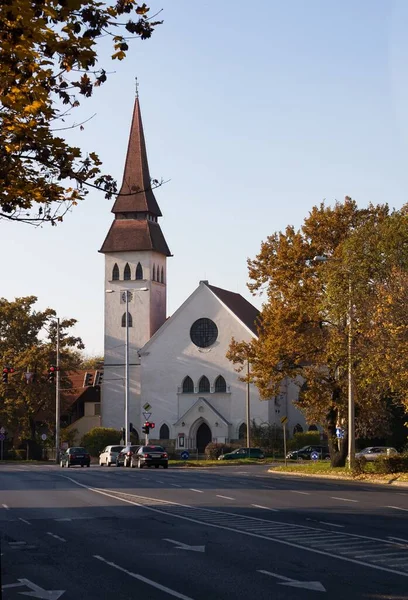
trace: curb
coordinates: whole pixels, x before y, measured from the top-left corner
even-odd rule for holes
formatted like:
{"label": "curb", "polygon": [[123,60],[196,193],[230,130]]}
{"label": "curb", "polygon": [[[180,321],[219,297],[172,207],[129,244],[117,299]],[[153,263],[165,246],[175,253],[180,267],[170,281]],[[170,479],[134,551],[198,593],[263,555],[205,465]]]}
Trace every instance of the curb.
{"label": "curb", "polygon": [[288,476],[303,477],[324,480],[328,479],[347,482],[354,483],[373,484],[399,487],[408,488],[408,482],[402,482],[390,480],[390,481],[379,480],[377,479],[371,480],[353,478],[349,478],[340,476],[332,475],[302,473],[278,471],[274,469],[268,469],[268,473],[273,473],[279,475]]}

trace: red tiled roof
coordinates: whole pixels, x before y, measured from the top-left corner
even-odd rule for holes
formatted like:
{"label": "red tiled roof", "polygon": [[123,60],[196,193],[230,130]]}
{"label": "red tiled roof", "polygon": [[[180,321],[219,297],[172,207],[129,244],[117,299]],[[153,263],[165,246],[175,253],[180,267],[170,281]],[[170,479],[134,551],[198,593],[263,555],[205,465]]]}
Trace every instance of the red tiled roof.
{"label": "red tiled roof", "polygon": [[257,321],[260,313],[259,310],[239,294],[210,285],[206,284],[209,289],[245,324],[255,335],[258,335]]}
{"label": "red tiled roof", "polygon": [[100,250],[101,253],[143,250],[153,250],[166,256],[172,256],[159,224],[155,222],[146,220],[126,219],[115,219],[112,224],[110,229]]}
{"label": "red tiled roof", "polygon": [[[163,216],[151,188],[151,181],[148,164],[146,148],[142,122],[140,110],[139,99],[136,97],[134,108],[132,121],[125,164],[122,184],[119,193],[112,209],[112,213],[141,212],[149,212],[156,216]],[[144,190],[134,194],[131,193],[140,190]]]}

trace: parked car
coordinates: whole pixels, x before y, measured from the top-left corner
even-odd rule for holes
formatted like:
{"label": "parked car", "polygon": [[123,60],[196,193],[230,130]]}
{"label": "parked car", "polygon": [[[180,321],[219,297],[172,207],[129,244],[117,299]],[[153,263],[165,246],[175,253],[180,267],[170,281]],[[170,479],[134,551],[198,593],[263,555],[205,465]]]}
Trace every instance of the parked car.
{"label": "parked car", "polygon": [[391,447],[373,446],[375,447],[368,447],[355,454],[356,458],[364,458],[368,461],[373,461],[380,457],[398,454],[397,450],[395,448]]}
{"label": "parked car", "polygon": [[116,464],[116,460],[119,454],[123,448],[123,446],[115,446],[111,445],[106,447],[100,454],[99,457],[99,466],[106,466],[110,467],[112,464]]}
{"label": "parked car", "polygon": [[130,467],[131,463],[131,458],[137,451],[140,447],[140,445],[129,445],[124,447],[118,454],[115,463],[117,467],[123,466],[126,467]]}
{"label": "parked car", "polygon": [[145,466],[159,468],[161,466],[166,469],[168,468],[168,455],[166,451],[162,446],[153,445],[149,445],[140,447],[136,453],[132,455],[131,460],[131,467],[133,468],[137,466],[138,468],[142,468]]}
{"label": "parked car", "polygon": [[252,458],[261,459],[265,458],[264,452],[259,448],[240,448],[230,453],[223,454],[218,457],[218,460],[230,460],[246,458]]}
{"label": "parked car", "polygon": [[304,460],[311,460],[311,456],[313,452],[317,452],[319,455],[319,459],[326,460],[330,460],[330,454],[328,446],[313,445],[309,445],[311,446],[306,446],[300,449],[289,452],[286,457],[287,459]]}
{"label": "parked car", "polygon": [[75,465],[90,467],[90,455],[85,448],[81,447],[71,447],[66,450],[64,454],[60,458],[60,466],[68,468]]}

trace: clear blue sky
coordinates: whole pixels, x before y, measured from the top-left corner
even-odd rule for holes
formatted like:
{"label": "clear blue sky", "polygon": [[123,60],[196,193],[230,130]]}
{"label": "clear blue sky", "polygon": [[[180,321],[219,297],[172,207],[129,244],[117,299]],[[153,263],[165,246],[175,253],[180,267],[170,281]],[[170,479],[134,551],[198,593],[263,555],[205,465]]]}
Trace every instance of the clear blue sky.
{"label": "clear blue sky", "polygon": [[[168,260],[168,314],[172,314],[203,278],[248,297],[246,259],[256,255],[264,238],[290,223],[299,226],[313,205],[351,196],[361,205],[386,201],[397,209],[407,202],[408,156],[408,2],[376,0],[286,0],[232,1],[153,0],[150,4],[153,10],[163,8],[164,23],[149,42],[134,41],[124,63],[100,61],[113,74],[75,116],[75,121],[97,113],[81,133],[78,128],[69,134],[69,140],[87,151],[98,151],[106,171],[121,179],[134,98],[134,76],[139,77],[141,105],[152,177],[171,180],[155,193],[164,215],[160,224],[174,257]],[[103,353],[104,258],[98,252],[111,222],[111,202],[95,191],[57,227],[36,228],[0,221],[0,244],[2,263],[0,295],[6,298],[33,294],[39,296],[38,308],[54,307],[60,316],[78,318],[77,333],[84,338],[87,354]],[[108,40],[103,40],[102,57],[109,56]]]}

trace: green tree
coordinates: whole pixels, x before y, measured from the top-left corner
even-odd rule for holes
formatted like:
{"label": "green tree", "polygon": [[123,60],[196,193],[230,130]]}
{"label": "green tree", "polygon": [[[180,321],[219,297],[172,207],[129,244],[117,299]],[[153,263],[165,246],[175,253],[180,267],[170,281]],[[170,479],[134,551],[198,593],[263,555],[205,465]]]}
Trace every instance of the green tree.
{"label": "green tree", "polygon": [[81,441],[81,446],[85,447],[92,456],[98,456],[101,451],[108,445],[113,445],[120,444],[121,438],[121,432],[113,428],[95,427],[84,435]]}
{"label": "green tree", "polygon": [[[9,431],[13,431],[15,440],[27,440],[35,447],[37,438],[36,423],[40,420],[49,427],[54,427],[55,415],[55,386],[48,381],[49,367],[56,363],[56,312],[52,309],[48,308],[43,311],[36,311],[33,307],[37,300],[34,295],[9,301],[0,298],[0,353],[4,367],[14,368],[14,372],[9,374],[8,383],[0,385],[0,421]],[[81,339],[71,334],[70,329],[76,324],[76,319],[60,319],[60,342],[61,388],[68,389],[73,387],[68,374],[78,366],[76,354],[71,350],[84,348]]]}
{"label": "green tree", "polygon": [[98,39],[109,36],[113,44],[112,60],[123,60],[128,50],[129,39],[136,38],[144,40],[150,38],[159,21],[151,20],[148,7],[133,0],[117,0],[113,5],[95,0],[3,0],[0,6],[0,218],[36,223],[47,221],[55,225],[69,209],[85,197],[89,187],[101,188],[109,198],[116,190],[116,184],[110,175],[101,174],[101,163],[96,153],[91,152],[84,156],[79,147],[72,146],[63,139],[61,132],[74,126],[66,123],[80,103],[79,99],[87,98],[108,79],[106,69],[98,66],[99,52]]}
{"label": "green tree", "polygon": [[[406,374],[408,366],[408,319],[399,305],[407,293],[408,251],[408,221],[404,211],[390,211],[387,204],[360,209],[353,200],[347,197],[344,203],[336,203],[333,208],[322,205],[313,208],[298,231],[291,226],[269,237],[256,258],[248,261],[251,282],[249,287],[253,293],[267,293],[259,324],[259,337],[248,344],[233,340],[227,356],[240,367],[245,356],[251,361],[251,378],[259,388],[262,398],[267,399],[277,394],[284,378],[291,378],[299,384],[299,399],[297,404],[310,422],[322,424],[327,430],[333,465],[344,465],[347,451],[347,438],[338,444],[335,435],[336,423],[347,425],[347,393],[349,310],[350,299],[353,330],[353,364],[357,435],[364,437],[386,431],[389,425],[387,401],[391,394],[395,402],[402,403],[406,397]],[[398,373],[383,350],[398,359]],[[315,256],[328,257],[327,262],[316,262]]]}

